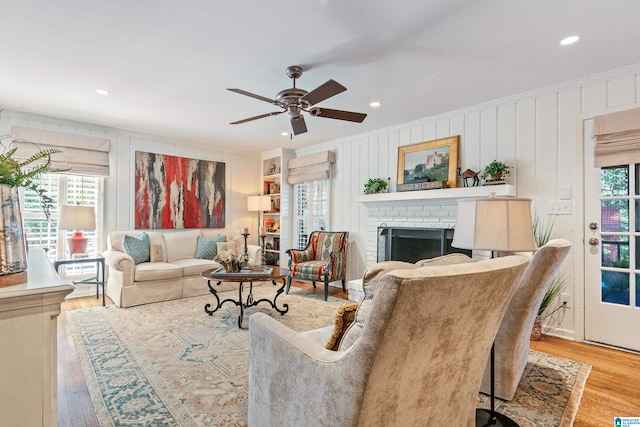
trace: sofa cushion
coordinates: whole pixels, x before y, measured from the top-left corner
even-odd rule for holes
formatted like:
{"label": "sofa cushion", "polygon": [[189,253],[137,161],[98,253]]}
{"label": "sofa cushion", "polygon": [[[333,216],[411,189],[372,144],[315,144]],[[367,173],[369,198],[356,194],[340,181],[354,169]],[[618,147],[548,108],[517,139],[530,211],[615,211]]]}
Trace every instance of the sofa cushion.
{"label": "sofa cushion", "polygon": [[226,236],[222,235],[211,238],[199,237],[197,241],[196,258],[201,259],[213,260],[213,258],[218,254],[217,245],[218,242],[226,242]]}
{"label": "sofa cushion", "polygon": [[149,263],[142,263],[136,266],[134,274],[134,280],[137,282],[154,281],[156,280],[173,279],[181,278],[183,274],[183,270],[181,266],[172,263],[156,262],[152,263],[148,262]]}
{"label": "sofa cushion", "polygon": [[167,232],[164,233],[164,237],[167,255],[167,262],[171,263],[177,260],[184,259],[192,259],[196,258],[197,239],[201,236],[200,230],[187,230],[189,231]]}
{"label": "sofa cushion", "polygon": [[220,264],[208,259],[184,259],[175,261],[174,264],[182,268],[182,277],[200,275],[204,270],[220,267]]}
{"label": "sofa cushion", "polygon": [[150,261],[150,243],[149,236],[144,232],[139,235],[134,237],[129,235],[124,235],[123,245],[124,251],[133,258],[135,264],[138,264]]}
{"label": "sofa cushion", "polygon": [[164,262],[164,254],[162,245],[158,244],[155,244],[151,243],[150,246],[150,262]]}
{"label": "sofa cushion", "polygon": [[355,319],[355,313],[360,303],[349,303],[338,308],[335,315],[335,325],[332,333],[324,348],[331,350],[336,351],[345,332]]}
{"label": "sofa cushion", "polygon": [[236,243],[232,241],[228,242],[217,242],[217,251],[221,258],[225,258],[229,255],[232,255],[237,256],[238,254],[236,250]]}

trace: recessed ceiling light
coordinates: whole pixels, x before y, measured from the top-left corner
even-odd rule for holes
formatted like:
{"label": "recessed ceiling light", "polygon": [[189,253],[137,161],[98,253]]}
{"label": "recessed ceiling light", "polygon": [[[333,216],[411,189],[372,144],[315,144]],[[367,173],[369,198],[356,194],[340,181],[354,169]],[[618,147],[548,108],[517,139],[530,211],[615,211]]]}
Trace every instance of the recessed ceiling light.
{"label": "recessed ceiling light", "polygon": [[575,35],[564,38],[560,42],[560,44],[563,45],[563,46],[572,44],[576,42],[580,39],[580,36],[576,35]]}
{"label": "recessed ceiling light", "polygon": [[373,101],[370,103],[370,107],[375,108],[377,108],[381,106],[381,102],[379,101]]}
{"label": "recessed ceiling light", "polygon": [[287,132],[281,132],[281,136],[287,136],[290,134]]}
{"label": "recessed ceiling light", "polygon": [[110,91],[106,89],[96,89],[96,91],[98,94],[105,95],[109,95],[110,93]]}

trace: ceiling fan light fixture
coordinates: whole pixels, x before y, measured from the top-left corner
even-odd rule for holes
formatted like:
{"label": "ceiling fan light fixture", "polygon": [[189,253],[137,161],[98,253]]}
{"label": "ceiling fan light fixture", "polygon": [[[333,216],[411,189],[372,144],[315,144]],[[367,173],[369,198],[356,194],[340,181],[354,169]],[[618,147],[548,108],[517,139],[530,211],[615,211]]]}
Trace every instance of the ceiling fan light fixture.
{"label": "ceiling fan light fixture", "polygon": [[560,41],[560,45],[565,46],[573,44],[577,42],[580,38],[581,37],[577,35],[573,35],[563,39]]}
{"label": "ceiling fan light fixture", "polygon": [[296,79],[300,77],[303,71],[302,67],[296,66],[291,66],[286,69],[287,74],[293,81],[293,87],[282,90],[272,99],[236,88],[227,88],[230,91],[263,101],[281,108],[281,111],[272,112],[229,123],[232,124],[239,124],[283,113],[288,112],[294,135],[298,135],[307,132],[305,120],[302,113],[306,112],[313,116],[361,123],[366,118],[366,114],[348,111],[311,107],[348,89],[332,79],[317,87],[310,92],[296,87]]}

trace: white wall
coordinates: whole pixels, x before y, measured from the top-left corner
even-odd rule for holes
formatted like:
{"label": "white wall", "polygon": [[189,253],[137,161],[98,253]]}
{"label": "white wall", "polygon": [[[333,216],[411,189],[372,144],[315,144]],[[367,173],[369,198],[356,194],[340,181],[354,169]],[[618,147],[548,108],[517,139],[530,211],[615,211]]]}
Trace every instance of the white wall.
{"label": "white wall", "polygon": [[117,230],[129,230],[134,228],[134,151],[141,151],[206,160],[224,162],[226,174],[226,195],[225,218],[226,227],[239,229],[243,227],[250,227],[251,232],[250,243],[257,244],[256,218],[247,211],[247,196],[257,194],[260,190],[260,172],[261,161],[259,153],[250,153],[195,143],[100,126],[25,113],[5,110],[0,113],[0,135],[9,134],[12,126],[18,126],[105,138],[111,140],[110,164],[111,176],[106,180],[105,191],[104,234]]}
{"label": "white wall", "polygon": [[[459,166],[479,170],[496,158],[514,167],[509,181],[517,187],[518,196],[532,198],[535,212],[546,219],[547,203],[558,199],[560,186],[571,186],[573,215],[557,216],[556,235],[572,242],[574,247],[562,269],[572,278],[567,291],[573,292],[576,308],[557,325],[560,333],[566,336],[580,338],[584,296],[583,271],[583,197],[582,120],[608,111],[635,107],[640,101],[640,64],[475,106],[349,138],[336,140],[297,150],[297,156],[324,150],[334,150],[337,156],[332,191],[332,229],[350,231],[348,279],[360,278],[366,266],[367,207],[354,201],[369,177],[391,177],[393,189],[396,183],[397,151],[400,146],[461,134]],[[111,154],[112,174],[106,185],[105,231],[133,228],[133,154],[137,150],[226,162],[227,171],[227,199],[226,218],[228,228],[255,227],[255,219],[246,209],[246,196],[260,192],[260,155],[247,153],[94,125],[44,117],[21,112],[3,111],[0,115],[0,134],[7,134],[13,125],[109,138],[113,145]]]}
{"label": "white wall", "polygon": [[555,224],[555,237],[562,237],[572,242],[574,246],[562,269],[571,279],[567,291],[573,293],[577,308],[558,321],[556,333],[581,339],[584,286],[583,281],[583,189],[582,120],[612,110],[634,107],[640,101],[640,64],[580,79],[479,105],[349,138],[341,139],[297,150],[297,156],[324,150],[335,150],[337,158],[333,182],[332,230],[350,230],[350,242],[348,266],[348,279],[360,278],[367,264],[367,207],[353,200],[362,193],[364,184],[369,177],[391,177],[393,189],[396,183],[397,147],[461,134],[459,165],[464,169],[481,170],[495,158],[513,166],[509,181],[517,187],[518,196],[532,199],[534,212],[547,221],[547,202],[558,200],[561,186],[570,186],[572,194],[572,214],[557,216]]}

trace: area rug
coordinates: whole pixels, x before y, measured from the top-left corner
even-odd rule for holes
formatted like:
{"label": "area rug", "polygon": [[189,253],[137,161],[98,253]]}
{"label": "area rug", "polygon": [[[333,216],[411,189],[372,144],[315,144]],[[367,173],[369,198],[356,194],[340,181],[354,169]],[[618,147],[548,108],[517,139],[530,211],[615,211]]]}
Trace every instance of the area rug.
{"label": "area rug", "polygon": [[[348,301],[331,297],[325,302],[319,294],[298,289],[292,289],[289,295],[280,295],[278,305],[289,304],[289,312],[282,316],[264,304],[245,311],[245,330],[237,327],[238,307],[227,303],[211,317],[204,312],[204,305],[212,302],[212,295],[158,303],[123,309],[114,306],[98,307],[67,312],[69,327],[78,352],[97,417],[101,426],[245,426],[247,417],[248,355],[248,317],[255,312],[266,313],[295,330],[302,331],[332,324],[336,308]],[[532,351],[524,378],[513,401],[498,403],[497,409],[525,426],[570,426],[575,416],[590,366]],[[271,286],[254,287],[255,299],[273,296],[274,290]],[[479,395],[479,405],[488,405],[487,396]],[[232,290],[228,297],[238,293]]]}

